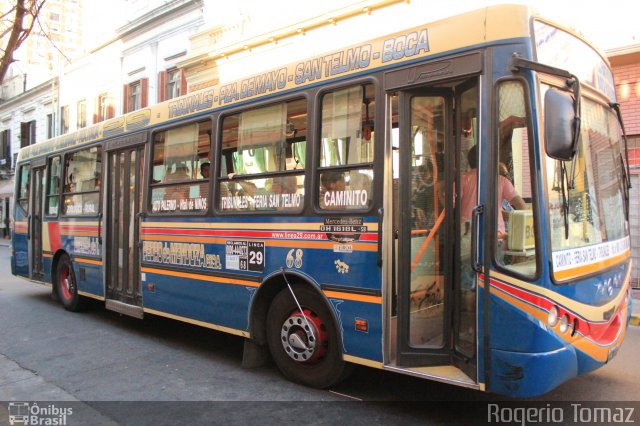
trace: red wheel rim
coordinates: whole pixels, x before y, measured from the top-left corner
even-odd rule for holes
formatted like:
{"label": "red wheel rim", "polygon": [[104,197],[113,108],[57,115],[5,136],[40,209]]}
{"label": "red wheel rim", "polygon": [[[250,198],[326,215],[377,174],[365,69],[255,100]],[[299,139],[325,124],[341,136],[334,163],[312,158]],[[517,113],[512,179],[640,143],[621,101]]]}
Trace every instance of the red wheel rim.
{"label": "red wheel rim", "polygon": [[70,300],[72,297],[71,290],[72,292],[72,286],[70,272],[68,266],[65,265],[62,269],[60,273],[60,287],[62,291],[62,294],[65,299]]}
{"label": "red wheel rim", "polygon": [[324,358],[327,352],[328,342],[328,337],[325,326],[320,317],[315,312],[303,307],[303,313],[296,311],[292,312],[282,325],[281,332],[281,341],[284,349],[288,356],[295,361],[306,364],[315,364]]}

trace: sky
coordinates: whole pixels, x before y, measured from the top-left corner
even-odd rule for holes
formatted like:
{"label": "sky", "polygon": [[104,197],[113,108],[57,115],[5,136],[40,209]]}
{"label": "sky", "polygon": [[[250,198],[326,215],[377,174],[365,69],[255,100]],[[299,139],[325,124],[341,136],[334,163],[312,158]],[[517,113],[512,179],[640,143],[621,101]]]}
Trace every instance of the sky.
{"label": "sky", "polygon": [[[577,30],[598,47],[603,50],[636,44],[640,44],[640,27],[637,16],[640,11],[640,2],[636,0],[458,0],[450,0],[446,2],[434,2],[430,0],[410,0],[417,4],[424,3],[426,9],[437,7],[459,10],[470,10],[497,3],[517,3],[530,5],[552,20],[565,24]],[[222,23],[230,17],[237,16],[242,12],[251,16],[254,20],[281,24],[292,17],[301,15],[318,14],[350,4],[358,3],[358,0],[317,0],[310,2],[304,2],[289,0],[236,0],[229,2],[221,2],[217,0],[206,0],[204,2],[215,5],[204,9]],[[143,9],[166,2],[168,0],[112,0],[108,2],[92,0],[85,0],[86,18],[88,22],[85,37],[88,49],[113,37],[115,27],[121,26],[124,22],[122,11]],[[129,4],[123,8],[115,4]]]}

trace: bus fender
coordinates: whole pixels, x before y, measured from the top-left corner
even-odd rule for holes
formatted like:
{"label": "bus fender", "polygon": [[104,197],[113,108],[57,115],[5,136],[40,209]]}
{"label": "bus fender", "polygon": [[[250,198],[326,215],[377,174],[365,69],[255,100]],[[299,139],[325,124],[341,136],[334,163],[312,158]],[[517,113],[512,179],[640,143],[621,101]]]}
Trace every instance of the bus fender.
{"label": "bus fender", "polygon": [[[282,269],[274,272],[265,278],[259,287],[254,296],[249,307],[249,316],[248,321],[251,340],[251,345],[245,344],[245,351],[249,352],[257,350],[253,346],[262,346],[267,352],[266,327],[266,319],[269,308],[273,300],[278,293],[287,287],[287,282],[293,289],[295,294],[295,287],[303,285],[313,289],[317,293],[318,299],[323,301],[329,309],[331,313],[333,321],[336,327],[340,341],[343,342],[342,329],[334,308],[321,290],[319,284],[309,277],[297,271]],[[246,357],[251,358],[253,354],[247,354]]]}

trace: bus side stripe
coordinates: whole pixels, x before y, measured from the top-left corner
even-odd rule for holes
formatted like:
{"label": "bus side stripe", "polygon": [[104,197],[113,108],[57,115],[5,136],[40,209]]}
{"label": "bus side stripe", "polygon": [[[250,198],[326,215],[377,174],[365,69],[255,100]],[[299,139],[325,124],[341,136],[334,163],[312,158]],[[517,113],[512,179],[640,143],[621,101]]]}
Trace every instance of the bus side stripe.
{"label": "bus side stripe", "polygon": [[228,284],[241,285],[253,287],[258,287],[260,283],[252,281],[238,279],[226,277],[206,275],[203,274],[191,273],[146,267],[142,267],[141,272],[177,277],[182,278],[187,278],[224,284]]}

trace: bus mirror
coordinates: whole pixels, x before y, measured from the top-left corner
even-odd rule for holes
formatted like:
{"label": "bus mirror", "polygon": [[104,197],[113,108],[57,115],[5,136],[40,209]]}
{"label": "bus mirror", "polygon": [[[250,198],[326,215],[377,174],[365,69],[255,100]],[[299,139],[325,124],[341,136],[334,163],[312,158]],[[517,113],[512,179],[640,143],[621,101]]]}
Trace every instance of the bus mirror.
{"label": "bus mirror", "polygon": [[574,157],[577,145],[577,138],[575,138],[576,121],[577,119],[575,111],[575,102],[571,95],[566,92],[551,88],[547,91],[545,97],[545,123],[544,130],[546,150],[547,155],[552,158],[563,161],[569,161]]}

